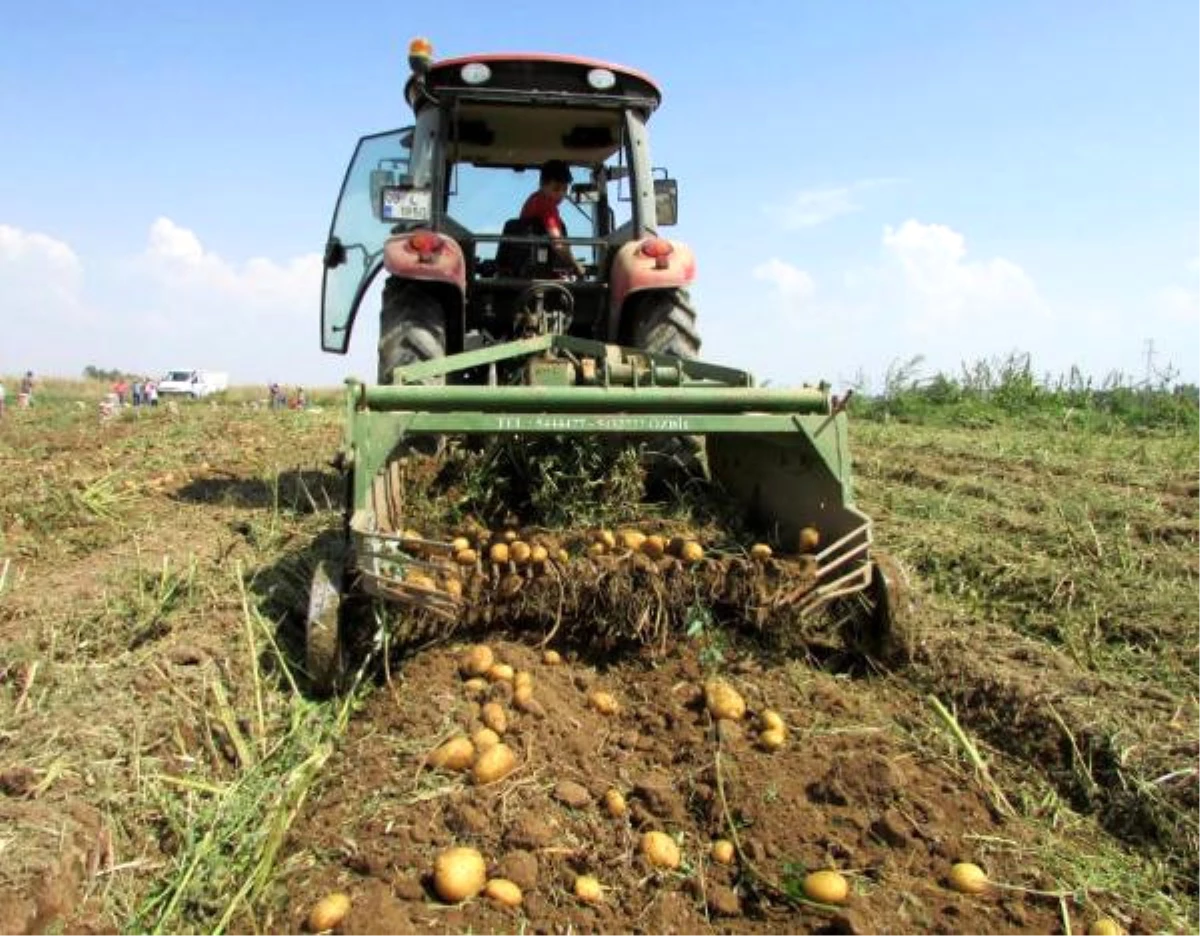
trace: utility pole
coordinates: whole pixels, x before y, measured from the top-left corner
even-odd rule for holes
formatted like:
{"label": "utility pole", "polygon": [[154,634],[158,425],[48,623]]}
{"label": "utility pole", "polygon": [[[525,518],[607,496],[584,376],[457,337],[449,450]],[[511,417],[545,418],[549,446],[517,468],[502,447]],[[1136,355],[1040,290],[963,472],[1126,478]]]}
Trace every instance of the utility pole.
{"label": "utility pole", "polygon": [[1148,391],[1152,386],[1153,368],[1153,363],[1155,352],[1153,339],[1147,339],[1145,346],[1146,361],[1145,384]]}

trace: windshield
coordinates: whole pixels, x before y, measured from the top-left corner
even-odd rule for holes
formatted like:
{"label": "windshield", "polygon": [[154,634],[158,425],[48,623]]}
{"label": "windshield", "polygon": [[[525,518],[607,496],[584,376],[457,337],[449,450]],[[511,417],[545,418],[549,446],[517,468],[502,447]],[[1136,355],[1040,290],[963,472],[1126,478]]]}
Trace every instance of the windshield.
{"label": "windshield", "polygon": [[189,382],[192,378],[192,372],[177,371],[173,371],[168,373],[164,380],[166,382]]}

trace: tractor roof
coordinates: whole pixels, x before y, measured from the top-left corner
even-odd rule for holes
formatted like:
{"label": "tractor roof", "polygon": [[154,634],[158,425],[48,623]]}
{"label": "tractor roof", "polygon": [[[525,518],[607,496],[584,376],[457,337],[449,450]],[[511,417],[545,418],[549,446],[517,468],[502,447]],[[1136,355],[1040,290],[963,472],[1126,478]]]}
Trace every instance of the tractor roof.
{"label": "tractor roof", "polygon": [[570,107],[623,109],[634,108],[648,118],[661,102],[661,90],[649,76],[630,68],[597,60],[563,55],[520,53],[493,53],[447,59],[432,63],[423,82],[413,75],[406,84],[405,96],[415,113],[435,102],[448,99],[460,102],[506,105],[554,105]]}

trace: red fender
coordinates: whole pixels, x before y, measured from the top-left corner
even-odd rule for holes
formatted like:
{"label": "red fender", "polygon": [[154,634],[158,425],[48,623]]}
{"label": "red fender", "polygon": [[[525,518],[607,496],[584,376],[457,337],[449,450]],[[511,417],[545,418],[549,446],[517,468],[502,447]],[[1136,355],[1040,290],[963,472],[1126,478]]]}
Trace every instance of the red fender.
{"label": "red fender", "polygon": [[[462,249],[454,239],[427,231],[413,231],[391,237],[385,242],[383,264],[386,270],[397,277],[417,281],[444,283],[456,287],[460,296],[465,296],[466,286],[466,266]],[[420,250],[414,244],[414,237],[418,245],[427,246],[424,241],[437,245],[434,249]]]}
{"label": "red fender", "polygon": [[619,321],[620,311],[629,295],[649,289],[664,289],[685,287],[695,280],[695,258],[689,247],[677,241],[669,241],[672,249],[664,259],[666,264],[660,269],[658,260],[641,252],[643,240],[634,240],[622,245],[613,258],[610,277],[610,322],[615,323]]}

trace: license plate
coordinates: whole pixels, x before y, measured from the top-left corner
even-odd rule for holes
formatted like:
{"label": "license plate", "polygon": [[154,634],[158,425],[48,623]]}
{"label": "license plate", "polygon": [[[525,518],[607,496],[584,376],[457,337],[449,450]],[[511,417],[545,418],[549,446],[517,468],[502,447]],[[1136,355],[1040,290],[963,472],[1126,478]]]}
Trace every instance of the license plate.
{"label": "license plate", "polygon": [[431,193],[427,190],[418,190],[393,187],[387,187],[383,189],[381,217],[386,221],[424,221],[430,219],[431,209]]}

